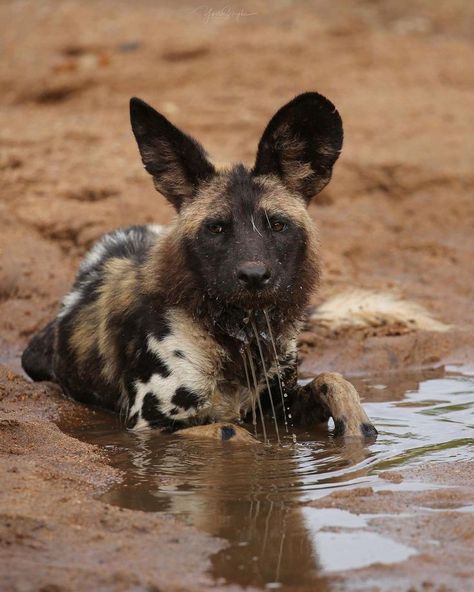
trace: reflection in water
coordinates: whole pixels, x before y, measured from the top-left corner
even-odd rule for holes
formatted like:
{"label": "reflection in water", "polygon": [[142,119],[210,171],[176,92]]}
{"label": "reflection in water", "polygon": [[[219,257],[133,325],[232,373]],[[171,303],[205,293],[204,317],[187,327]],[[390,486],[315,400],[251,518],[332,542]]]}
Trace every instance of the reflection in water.
{"label": "reflection in water", "polygon": [[[148,511],[169,512],[212,535],[226,539],[229,545],[210,559],[217,584],[229,582],[256,587],[331,590],[326,571],[367,565],[375,561],[392,562],[404,559],[416,551],[367,531],[363,520],[350,514],[304,507],[302,503],[326,494],[332,489],[375,483],[378,471],[428,461],[453,461],[466,458],[472,452],[474,419],[474,380],[459,376],[430,378],[419,383],[410,376],[408,384],[392,376],[389,380],[359,381],[358,386],[369,415],[381,432],[377,442],[367,445],[358,440],[342,441],[324,433],[297,432],[298,444],[294,445],[289,437],[283,441],[283,446],[244,446],[229,442],[218,444],[153,433],[134,434],[120,431],[116,420],[104,414],[94,425],[69,428],[75,435],[93,443],[112,446],[111,463],[125,471],[124,481],[103,496],[104,501],[124,507]],[[375,536],[377,553],[373,553]]]}
{"label": "reflection in water", "polygon": [[375,533],[363,531],[344,533],[322,531],[315,534],[315,541],[319,554],[321,563],[325,571],[337,571],[360,568],[379,563],[395,563],[403,561],[416,554],[416,550]]}

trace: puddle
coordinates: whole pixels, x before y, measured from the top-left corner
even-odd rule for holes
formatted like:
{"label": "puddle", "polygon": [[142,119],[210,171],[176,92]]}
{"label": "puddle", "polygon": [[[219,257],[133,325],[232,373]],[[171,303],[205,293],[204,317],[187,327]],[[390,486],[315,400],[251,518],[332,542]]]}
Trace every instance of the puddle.
{"label": "puddle", "polygon": [[[377,563],[388,564],[400,562],[416,554],[416,550],[373,532],[362,530],[368,527],[370,518],[379,518],[383,515],[361,515],[335,508],[321,508],[303,507],[301,511],[308,531],[314,542],[313,546],[317,554],[316,558],[322,571],[327,572],[361,568]],[[336,528],[339,532],[332,532]]]}
{"label": "puddle", "polygon": [[376,533],[363,531],[361,532],[347,533],[317,532],[314,537],[317,550],[317,557],[322,569],[328,572],[361,568],[377,563],[394,563],[402,561],[416,554],[415,550]]}
{"label": "puddle", "polygon": [[112,464],[125,472],[125,480],[101,498],[111,504],[138,510],[170,513],[208,533],[226,539],[228,546],[211,558],[213,575],[218,586],[231,583],[263,589],[332,589],[324,574],[381,563],[397,563],[413,555],[416,550],[371,531],[368,517],[334,509],[305,508],[304,503],[330,493],[333,489],[372,485],[374,489],[421,490],[431,485],[403,481],[399,484],[378,479],[378,472],[430,462],[472,459],[474,439],[474,378],[438,371],[427,375],[378,377],[356,381],[367,411],[380,432],[377,442],[369,445],[354,441],[345,443],[326,435],[297,431],[298,444],[281,447],[249,447],[188,440],[156,433],[134,434],[121,431],[115,418],[101,413],[94,425],[67,428],[68,432],[86,441],[110,448]]}

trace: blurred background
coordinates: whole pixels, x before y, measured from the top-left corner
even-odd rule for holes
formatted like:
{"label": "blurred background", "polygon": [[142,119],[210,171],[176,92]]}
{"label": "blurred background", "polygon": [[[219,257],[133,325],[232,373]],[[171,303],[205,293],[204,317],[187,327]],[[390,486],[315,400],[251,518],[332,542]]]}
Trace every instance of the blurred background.
{"label": "blurred background", "polygon": [[103,232],[125,224],[169,221],[174,214],[142,168],[128,120],[128,98],[138,95],[198,139],[216,161],[253,163],[257,142],[270,116],[285,102],[302,91],[317,90],[336,104],[345,124],[345,145],[330,186],[313,201],[309,211],[320,228],[324,263],[323,284],[315,303],[348,287],[394,291],[425,305],[436,317],[457,328],[443,337],[408,335],[382,330],[343,337],[352,347],[341,348],[336,336],[331,337],[334,348],[328,347],[327,336],[307,335],[303,346],[317,352],[327,367],[361,366],[359,353],[373,349],[381,366],[434,363],[448,353],[466,348],[474,324],[472,308],[474,235],[473,174],[473,3],[466,0],[255,1],[213,2],[94,0],[1,0],[0,11],[0,360],[18,366],[18,354],[30,335],[52,317],[75,272],[79,258]]}

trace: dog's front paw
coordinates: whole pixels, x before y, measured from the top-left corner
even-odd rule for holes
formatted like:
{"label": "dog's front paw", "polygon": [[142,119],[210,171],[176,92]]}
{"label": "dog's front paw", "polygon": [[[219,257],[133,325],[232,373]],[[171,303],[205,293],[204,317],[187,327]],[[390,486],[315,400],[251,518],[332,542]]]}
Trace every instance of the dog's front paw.
{"label": "dog's front paw", "polygon": [[230,423],[211,423],[213,424],[201,425],[183,429],[176,432],[177,435],[188,437],[192,437],[210,440],[254,443],[258,442],[248,431],[241,427]]}
{"label": "dog's front paw", "polygon": [[378,432],[369,419],[361,404],[359,396],[354,386],[337,373],[328,373],[319,374],[310,384],[312,393],[327,411],[329,415],[333,418],[335,426],[335,435],[354,436],[362,436],[366,438],[376,438]]}

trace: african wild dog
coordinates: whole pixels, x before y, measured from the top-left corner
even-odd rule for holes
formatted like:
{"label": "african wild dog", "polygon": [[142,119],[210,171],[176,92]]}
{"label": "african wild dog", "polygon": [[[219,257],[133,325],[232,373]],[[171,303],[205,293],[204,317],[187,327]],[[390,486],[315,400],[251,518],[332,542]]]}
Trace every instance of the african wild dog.
{"label": "african wild dog", "polygon": [[294,423],[321,423],[333,416],[338,433],[370,435],[377,434],[362,408],[356,390],[337,375],[325,374],[303,389],[296,382],[296,338],[306,306],[319,278],[318,239],[307,209],[310,199],[328,183],[343,143],[342,120],[332,103],[317,93],[303,93],[280,109],[270,121],[261,138],[252,170],[240,164],[226,170],[216,170],[198,143],[141,100],[134,98],[130,103],[132,127],[145,168],[152,176],[156,187],[174,206],[178,215],[171,226],[134,226],[105,235],[84,258],[71,291],[63,300],[57,318],[34,337],[22,357],[23,367],[33,380],[57,380],[66,395],[76,400],[121,411],[129,428],[157,427],[167,430],[216,424],[213,434],[225,439],[239,432],[238,427],[221,427],[223,421],[235,424],[255,413],[255,402],[267,409],[273,404],[269,395],[281,374],[287,397],[272,413],[286,410]]}

